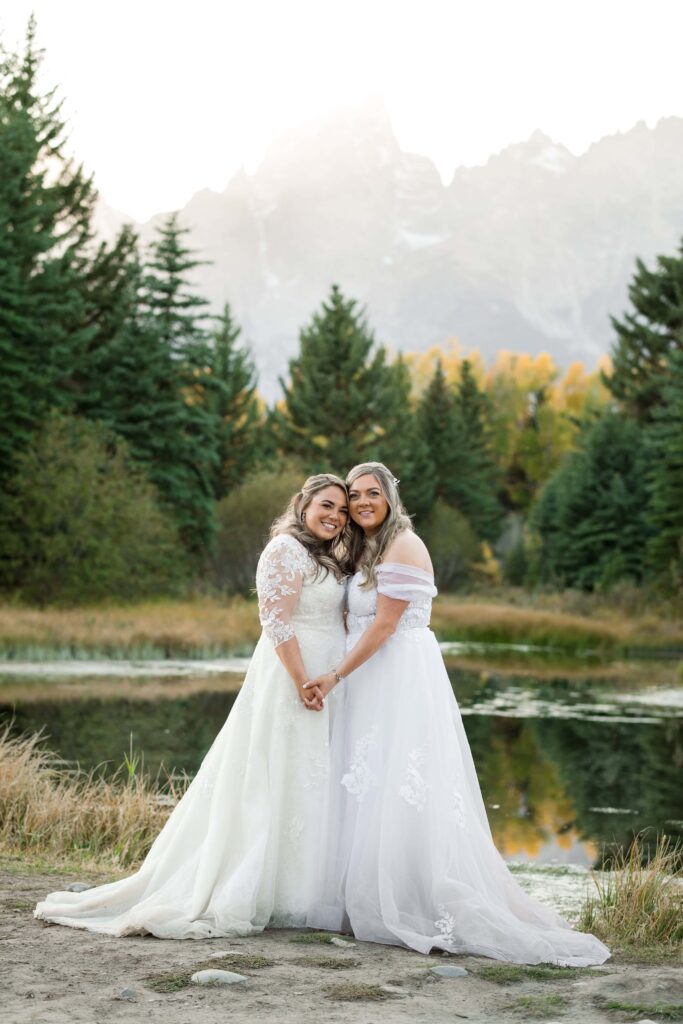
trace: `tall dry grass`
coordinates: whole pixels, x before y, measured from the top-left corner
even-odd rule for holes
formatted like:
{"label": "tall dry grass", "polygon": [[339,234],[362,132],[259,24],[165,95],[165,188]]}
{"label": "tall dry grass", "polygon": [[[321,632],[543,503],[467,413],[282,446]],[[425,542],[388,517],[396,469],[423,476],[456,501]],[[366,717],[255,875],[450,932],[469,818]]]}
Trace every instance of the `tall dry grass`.
{"label": "tall dry grass", "polygon": [[632,648],[683,648],[683,620],[658,619],[654,616],[630,617],[614,609],[600,608],[586,615],[555,608],[539,608],[489,600],[463,599],[447,596],[436,601],[433,609],[432,624],[440,638],[446,640],[477,640],[491,642],[509,642],[562,647],[566,649],[593,649],[617,651]]}
{"label": "tall dry grass", "polygon": [[80,609],[39,609],[0,604],[0,656],[29,658],[102,656],[107,657],[154,657],[215,656],[252,648],[260,635],[257,604],[242,598],[226,601],[204,599],[188,602],[150,602],[124,607],[107,607]]}
{"label": "tall dry grass", "polygon": [[[91,657],[210,657],[251,650],[260,634],[256,602],[237,597],[227,600],[205,598],[187,602],[161,601],[121,607],[58,609],[39,609],[0,604],[0,658],[41,659]],[[539,595],[536,599],[522,591],[511,590],[484,598],[442,594],[434,603],[432,625],[441,640],[471,640],[553,646],[567,650],[590,649],[615,652],[632,649],[683,648],[683,617],[674,617],[671,609],[636,615],[584,595]]]}
{"label": "tall dry grass", "polygon": [[187,781],[169,779],[163,786],[146,778],[136,757],[132,753],[114,778],[105,779],[95,771],[86,772],[70,766],[43,748],[40,734],[12,737],[9,724],[0,733],[0,851],[6,855],[26,854],[57,862],[64,859],[120,868],[136,864],[143,858],[169,815],[170,810],[184,790]]}
{"label": "tall dry grass", "polygon": [[616,854],[610,871],[603,877],[594,876],[595,894],[587,900],[582,910],[579,925],[582,930],[589,931],[613,946],[639,949],[657,947],[674,952],[683,952],[683,871],[681,867],[681,849],[665,836],[658,837],[654,853],[647,858],[643,836],[638,836],[628,852]]}

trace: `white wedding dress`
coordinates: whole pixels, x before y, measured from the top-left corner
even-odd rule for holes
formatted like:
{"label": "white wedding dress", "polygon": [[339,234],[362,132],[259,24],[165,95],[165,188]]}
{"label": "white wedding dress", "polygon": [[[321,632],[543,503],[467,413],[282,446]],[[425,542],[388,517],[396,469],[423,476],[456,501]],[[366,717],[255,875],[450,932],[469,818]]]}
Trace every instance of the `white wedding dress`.
{"label": "white wedding dress", "polygon": [[341,660],[344,648],[344,584],[322,568],[316,577],[317,564],[296,539],[283,533],[270,541],[261,556],[256,577],[262,632],[241,690],[225,723],[190,786],[158,836],[140,869],[133,876],[78,893],[55,891],[37,906],[35,916],[54,923],[116,935],[150,933],[161,938],[201,938],[258,932],[267,926],[302,926],[311,901],[311,866],[317,861],[329,762],[329,709],[317,713],[306,709],[274,648],[296,634],[308,675],[313,678]]}
{"label": "white wedding dress", "polygon": [[310,927],[353,932],[358,939],[407,946],[426,954],[432,948],[530,964],[545,962],[569,966],[599,965],[609,957],[609,950],[593,936],[576,932],[558,914],[528,897],[517,884],[494,845],[464,727],[436,639],[428,627],[434,588],[432,577],[418,568],[388,563],[378,567],[378,589],[360,589],[363,578],[358,572],[348,585],[348,648],[352,648],[375,618],[377,592],[409,602],[395,633],[374,655],[336,688],[338,702],[332,727],[330,793],[322,869],[308,923]]}

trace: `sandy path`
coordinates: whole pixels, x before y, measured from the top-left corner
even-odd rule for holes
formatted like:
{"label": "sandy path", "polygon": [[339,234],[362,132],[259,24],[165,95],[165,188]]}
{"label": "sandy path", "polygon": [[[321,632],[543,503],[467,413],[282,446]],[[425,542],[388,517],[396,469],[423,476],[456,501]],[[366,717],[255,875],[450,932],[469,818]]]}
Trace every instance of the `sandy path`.
{"label": "sandy path", "polygon": [[[103,1022],[148,1022],[152,1024],[241,1024],[266,1019],[283,1024],[334,1024],[393,1024],[398,1021],[458,1024],[462,1019],[478,1024],[485,1022],[565,1021],[570,1024],[642,1020],[647,1015],[605,1010],[599,1003],[601,997],[628,1003],[683,1003],[683,969],[671,966],[657,967],[614,963],[557,981],[529,981],[500,986],[479,973],[493,961],[470,957],[424,956],[396,948],[360,943],[344,949],[325,944],[298,943],[294,931],[273,931],[254,938],[228,941],[173,942],[146,938],[116,939],[41,923],[32,918],[33,904],[47,893],[76,879],[43,875],[23,875],[0,873],[0,960],[2,964],[1,1018],[4,1024],[95,1024]],[[154,992],[146,980],[148,976],[186,971],[220,951],[267,957],[273,966],[243,970],[249,981],[225,988],[190,987],[171,993]],[[377,986],[384,1001],[345,1001],[335,997],[335,987],[349,982]],[[447,964],[465,967],[469,973],[465,978],[445,979],[432,976],[429,968]],[[551,995],[565,1000],[563,1005],[541,1002]],[[529,998],[531,1003],[515,1009],[510,1004]],[[123,989],[134,989],[134,996],[120,996]]]}

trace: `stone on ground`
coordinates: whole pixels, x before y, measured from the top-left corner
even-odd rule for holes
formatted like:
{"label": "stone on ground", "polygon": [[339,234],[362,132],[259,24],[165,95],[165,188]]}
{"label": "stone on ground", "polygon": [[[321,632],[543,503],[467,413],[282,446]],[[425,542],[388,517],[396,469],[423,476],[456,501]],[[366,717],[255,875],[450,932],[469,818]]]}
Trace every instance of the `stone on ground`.
{"label": "stone on ground", "polygon": [[248,980],[246,976],[230,971],[215,969],[205,969],[194,973],[191,977],[191,981],[196,984],[205,985],[229,985],[244,982]]}

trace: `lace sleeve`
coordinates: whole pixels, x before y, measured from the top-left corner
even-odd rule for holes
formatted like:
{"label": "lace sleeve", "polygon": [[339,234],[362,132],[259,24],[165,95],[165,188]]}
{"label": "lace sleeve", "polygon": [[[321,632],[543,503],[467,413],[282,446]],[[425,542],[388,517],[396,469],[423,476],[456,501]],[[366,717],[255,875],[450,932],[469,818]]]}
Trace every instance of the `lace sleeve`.
{"label": "lace sleeve", "polygon": [[414,566],[397,563],[383,563],[377,568],[378,593],[391,598],[410,602],[427,600],[436,596],[437,591],[431,574]]}
{"label": "lace sleeve", "polygon": [[290,535],[282,534],[272,539],[261,554],[256,573],[256,586],[258,598],[260,621],[264,632],[275,648],[295,635],[290,620],[298,604],[304,577],[308,567],[309,557],[302,545]]}

